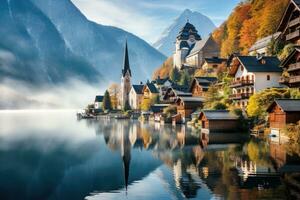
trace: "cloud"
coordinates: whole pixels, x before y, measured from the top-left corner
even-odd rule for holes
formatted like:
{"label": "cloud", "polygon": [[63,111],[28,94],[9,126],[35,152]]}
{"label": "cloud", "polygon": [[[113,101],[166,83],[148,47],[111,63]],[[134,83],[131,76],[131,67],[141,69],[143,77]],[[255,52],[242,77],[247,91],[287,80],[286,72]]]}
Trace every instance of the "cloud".
{"label": "cloud", "polygon": [[37,87],[18,81],[9,79],[5,79],[0,85],[1,96],[0,101],[0,109],[46,109],[50,108],[63,109],[78,109],[83,108],[90,103],[93,103],[95,95],[104,93],[105,87],[101,88],[100,84],[96,85],[90,85],[90,84],[76,79],[72,79],[62,85],[48,85]]}

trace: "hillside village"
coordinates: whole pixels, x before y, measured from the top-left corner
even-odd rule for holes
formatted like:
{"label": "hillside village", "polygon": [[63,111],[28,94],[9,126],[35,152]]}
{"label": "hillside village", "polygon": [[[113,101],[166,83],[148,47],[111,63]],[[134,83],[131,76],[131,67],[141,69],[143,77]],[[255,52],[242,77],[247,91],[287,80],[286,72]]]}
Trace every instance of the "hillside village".
{"label": "hillside village", "polygon": [[[123,65],[120,64],[121,84],[112,84],[103,95],[97,95],[93,104],[89,105],[87,109],[91,115],[105,115],[109,113],[116,118],[138,118],[142,120],[151,120],[162,123],[183,124],[187,123],[199,128],[203,131],[216,131],[247,130],[251,129],[259,132],[261,127],[269,127],[274,132],[285,129],[290,124],[294,128],[300,125],[296,125],[300,119],[300,65],[299,61],[300,55],[300,34],[299,30],[300,24],[300,0],[290,0],[280,19],[275,31],[252,42],[253,43],[249,48],[232,49],[230,54],[224,55],[224,43],[217,37],[224,24],[207,38],[202,38],[198,31],[189,20],[174,39],[175,51],[153,75],[153,80],[145,80],[141,77],[141,83],[132,83],[132,78],[135,74],[130,67],[130,56],[127,51],[131,44],[124,41],[124,56]],[[238,6],[236,10],[251,3],[247,1]]]}

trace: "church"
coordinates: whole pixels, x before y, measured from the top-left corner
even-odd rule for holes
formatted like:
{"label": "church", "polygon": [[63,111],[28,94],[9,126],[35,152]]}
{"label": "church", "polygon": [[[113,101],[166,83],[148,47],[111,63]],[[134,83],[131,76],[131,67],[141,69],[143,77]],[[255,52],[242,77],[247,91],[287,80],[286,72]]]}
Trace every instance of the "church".
{"label": "church", "polygon": [[206,58],[220,57],[220,47],[213,39],[211,34],[207,39],[202,39],[195,27],[188,21],[185,25],[180,31],[176,38],[175,47],[175,51],[173,55],[173,67],[178,69],[191,68],[201,68]]}
{"label": "church", "polygon": [[128,105],[129,103],[129,95],[131,88],[131,78],[132,76],[129,61],[128,51],[127,40],[125,44],[124,57],[123,66],[121,79],[120,98],[120,105],[121,109],[124,109],[127,103]]}

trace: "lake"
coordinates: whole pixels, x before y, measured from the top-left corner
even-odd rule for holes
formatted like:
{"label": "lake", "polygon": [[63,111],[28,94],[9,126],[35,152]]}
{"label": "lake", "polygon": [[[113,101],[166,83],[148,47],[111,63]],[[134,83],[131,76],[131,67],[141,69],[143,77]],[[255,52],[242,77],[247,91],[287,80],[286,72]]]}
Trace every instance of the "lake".
{"label": "lake", "polygon": [[135,200],[146,199],[246,199],[295,199],[300,197],[300,166],[299,157],[286,153],[285,145],[275,142],[267,142],[256,139],[248,139],[247,134],[219,133],[208,135],[201,135],[197,130],[184,126],[163,125],[152,123],[142,123],[138,121],[107,119],[77,120],[75,111],[0,111],[0,199],[34,199],[38,200],[51,199],[131,199]]}

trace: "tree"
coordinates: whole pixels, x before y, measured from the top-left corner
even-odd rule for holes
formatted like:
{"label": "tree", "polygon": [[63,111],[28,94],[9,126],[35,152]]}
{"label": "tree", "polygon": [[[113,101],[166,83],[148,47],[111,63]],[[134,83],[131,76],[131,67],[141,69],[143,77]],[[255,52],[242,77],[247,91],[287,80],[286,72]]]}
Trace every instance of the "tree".
{"label": "tree", "polygon": [[191,78],[189,74],[185,69],[181,75],[180,84],[180,85],[187,86],[190,84]]}
{"label": "tree", "polygon": [[112,109],[111,104],[110,94],[109,94],[108,90],[106,90],[104,96],[102,105],[102,109],[105,110],[111,110]]}
{"label": "tree", "polygon": [[248,54],[248,49],[254,44],[257,39],[257,35],[255,30],[260,26],[255,18],[250,18],[252,19],[245,20],[243,23],[243,25],[240,32],[240,45],[243,54]]}
{"label": "tree", "polygon": [[213,104],[213,109],[218,110],[223,110],[227,109],[227,107],[224,103],[218,102],[217,102]]}
{"label": "tree", "polygon": [[118,98],[120,94],[120,88],[119,84],[115,83],[113,83],[109,86],[108,90],[110,95],[112,108],[115,109],[117,109],[119,101],[119,98]]}
{"label": "tree", "polygon": [[178,83],[180,79],[180,75],[179,71],[177,67],[175,67],[171,70],[170,75],[170,79],[174,82]]}
{"label": "tree", "polygon": [[282,51],[279,56],[280,60],[283,60],[287,58],[294,49],[295,47],[295,45],[290,43],[290,44],[285,45]]}
{"label": "tree", "polygon": [[141,110],[144,111],[149,111],[152,103],[151,100],[152,99],[147,98],[143,98],[142,102],[141,103]]}

